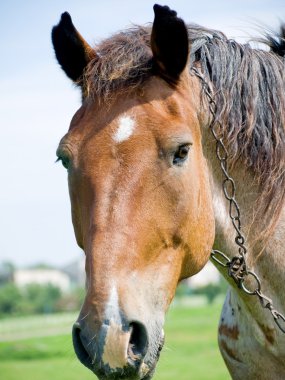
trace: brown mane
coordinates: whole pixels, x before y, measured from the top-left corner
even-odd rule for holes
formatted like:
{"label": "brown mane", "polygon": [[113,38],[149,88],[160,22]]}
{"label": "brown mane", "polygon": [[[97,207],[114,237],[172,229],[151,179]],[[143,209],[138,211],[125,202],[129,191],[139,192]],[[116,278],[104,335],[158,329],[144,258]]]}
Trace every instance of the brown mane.
{"label": "brown mane", "polygon": [[[251,48],[248,44],[243,45],[228,39],[220,32],[195,26],[188,26],[190,49],[190,66],[199,63],[206,79],[212,82],[216,95],[216,99],[218,107],[216,117],[224,127],[224,136],[230,149],[232,165],[242,160],[248,168],[252,169],[256,182],[260,185],[262,190],[258,208],[260,213],[270,211],[277,219],[285,197],[285,135],[284,131],[285,119],[285,71],[284,58],[272,52]],[[151,29],[147,27],[136,27],[121,32],[104,41],[95,48],[100,59],[94,58],[87,67],[83,80],[84,93],[89,97],[103,98],[107,100],[115,93],[132,90],[140,86],[152,75],[152,55],[150,47],[150,35]]]}
{"label": "brown mane", "polygon": [[144,81],[152,75],[151,66],[152,53],[150,46],[150,36],[151,28],[136,27],[119,33],[103,41],[100,45],[96,46],[96,52],[99,58],[95,57],[87,66],[83,80],[84,93],[89,97],[103,98],[107,100],[111,97],[114,92],[130,90],[140,86]]}

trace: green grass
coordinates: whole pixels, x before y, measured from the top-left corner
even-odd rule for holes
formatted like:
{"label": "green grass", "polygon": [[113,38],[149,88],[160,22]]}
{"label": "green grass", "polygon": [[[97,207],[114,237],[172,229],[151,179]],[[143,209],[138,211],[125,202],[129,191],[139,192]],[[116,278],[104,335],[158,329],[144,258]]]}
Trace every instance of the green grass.
{"label": "green grass", "polygon": [[[75,314],[64,314],[47,317],[35,317],[17,318],[10,320],[0,321],[0,379],[7,380],[31,379],[36,380],[95,380],[95,376],[88,370],[82,366],[76,358],[72,347],[71,334],[67,332],[76,318]],[[159,380],[171,380],[175,379],[184,380],[230,380],[229,376],[218,350],[217,341],[217,327],[221,304],[210,306],[188,307],[175,305],[169,311],[165,328],[166,336],[165,348],[162,353],[154,379]],[[18,335],[22,339],[16,339]]]}

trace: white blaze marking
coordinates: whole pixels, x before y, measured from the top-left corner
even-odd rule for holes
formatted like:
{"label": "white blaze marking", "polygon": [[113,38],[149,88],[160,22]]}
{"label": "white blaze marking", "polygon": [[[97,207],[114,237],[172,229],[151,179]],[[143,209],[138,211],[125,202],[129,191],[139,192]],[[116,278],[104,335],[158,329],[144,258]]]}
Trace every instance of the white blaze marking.
{"label": "white blaze marking", "polygon": [[116,287],[113,285],[111,289],[111,290],[108,302],[106,306],[105,313],[105,318],[108,320],[112,320],[110,319],[117,320],[118,323],[120,321],[120,317],[118,301],[118,295]]}
{"label": "white blaze marking", "polygon": [[113,137],[114,141],[119,143],[124,141],[128,139],[132,134],[134,130],[135,126],[135,121],[129,116],[121,116],[119,119],[118,124],[118,128]]}
{"label": "white blaze marking", "polygon": [[109,366],[111,369],[122,368],[127,364],[127,360],[128,356],[127,352],[130,336],[130,332],[127,332],[122,329],[122,323],[120,315],[118,300],[118,295],[116,287],[113,284],[110,294],[108,302],[105,309],[105,318],[109,321],[109,325],[106,328],[106,332],[104,348],[102,358],[104,364]]}
{"label": "white blaze marking", "polygon": [[109,366],[111,369],[122,368],[127,364],[128,356],[128,351],[127,353],[129,342],[130,336],[130,332],[126,332],[122,330],[122,326],[111,320],[110,325],[106,332],[105,344],[103,353],[102,358],[104,364]]}

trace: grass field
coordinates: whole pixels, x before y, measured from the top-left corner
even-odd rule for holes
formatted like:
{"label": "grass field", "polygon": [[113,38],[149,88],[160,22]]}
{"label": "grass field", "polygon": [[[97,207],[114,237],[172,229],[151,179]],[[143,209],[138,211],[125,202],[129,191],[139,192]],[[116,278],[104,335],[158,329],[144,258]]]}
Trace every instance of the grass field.
{"label": "grass field", "polygon": [[[70,330],[73,322],[76,318],[76,314],[64,314],[60,315],[18,318],[0,321],[0,380],[96,380],[90,371],[83,367],[75,357],[72,346]],[[218,350],[216,335],[221,304],[210,306],[190,307],[175,305],[169,311],[165,328],[166,336],[166,342],[154,379],[159,380],[171,380],[175,379],[184,380],[226,380],[230,379]]]}

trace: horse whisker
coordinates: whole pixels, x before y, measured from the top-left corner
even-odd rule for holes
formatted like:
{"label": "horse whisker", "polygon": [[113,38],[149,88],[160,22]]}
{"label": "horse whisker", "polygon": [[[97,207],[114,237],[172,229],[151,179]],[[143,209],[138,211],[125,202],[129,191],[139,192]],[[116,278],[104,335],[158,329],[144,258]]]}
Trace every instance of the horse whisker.
{"label": "horse whisker", "polygon": [[85,316],[80,319],[80,321],[81,321],[88,317],[90,313],[90,310]]}
{"label": "horse whisker", "polygon": [[91,339],[89,343],[88,342],[87,347],[90,345],[95,338],[96,337],[96,333]]}

